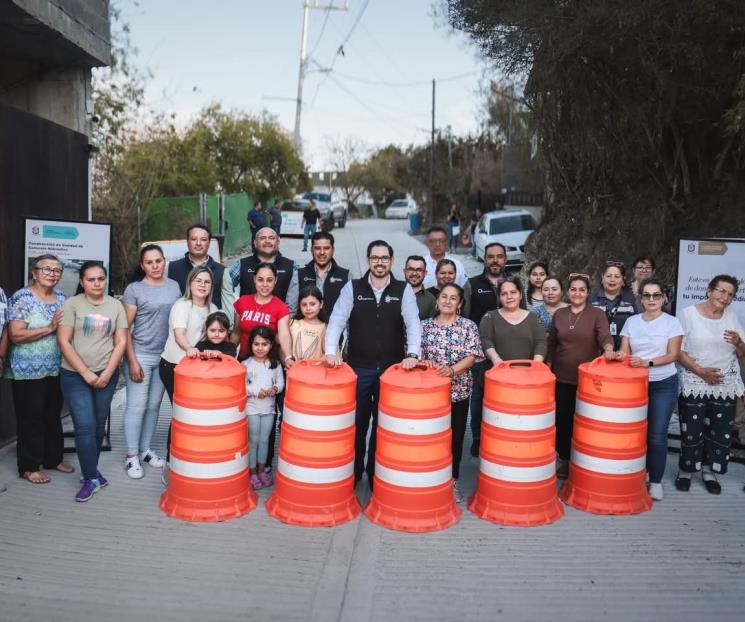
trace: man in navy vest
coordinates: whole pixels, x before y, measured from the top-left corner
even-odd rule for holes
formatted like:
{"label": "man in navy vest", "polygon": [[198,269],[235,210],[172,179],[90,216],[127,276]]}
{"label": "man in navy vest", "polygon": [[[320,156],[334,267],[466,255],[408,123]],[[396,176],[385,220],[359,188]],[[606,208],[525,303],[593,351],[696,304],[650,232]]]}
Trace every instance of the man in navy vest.
{"label": "man in navy vest", "polygon": [[[330,318],[325,339],[326,362],[332,366],[341,366],[342,360],[338,352],[340,336],[348,321],[348,362],[357,376],[355,454],[354,474],[356,483],[366,471],[371,490],[375,468],[375,449],[378,414],[379,378],[389,366],[400,361],[404,369],[413,369],[418,362],[421,340],[421,329],[415,295],[407,282],[395,280],[391,274],[394,250],[386,241],[376,240],[367,245],[367,260],[369,269],[362,278],[352,280],[343,287]],[[366,440],[371,418],[372,427],[365,466]]]}
{"label": "man in navy vest", "polygon": [[[484,254],[484,270],[482,274],[471,278],[466,282],[464,289],[464,301],[463,314],[479,325],[484,315],[489,311],[497,308],[499,301],[496,288],[500,280],[504,278],[504,268],[507,259],[505,247],[501,243],[493,242],[486,246]],[[473,381],[473,387],[470,399],[471,427],[473,441],[470,450],[471,456],[478,457],[479,453],[481,426],[483,407],[484,375],[488,364],[487,360],[476,363],[472,369]]]}
{"label": "man in navy vest", "polygon": [[292,316],[297,312],[299,291],[309,286],[317,286],[324,296],[323,305],[327,318],[331,316],[335,304],[343,287],[349,279],[349,270],[339,266],[334,259],[334,237],[330,232],[320,231],[314,233],[311,237],[311,252],[314,259],[294,273],[286,299]]}
{"label": "man in navy vest", "polygon": [[196,224],[187,229],[186,236],[188,252],[181,259],[168,263],[168,277],[178,282],[182,293],[184,295],[188,274],[194,267],[203,265],[209,268],[213,274],[212,302],[220,309],[225,310],[231,318],[234,298],[233,286],[230,276],[224,266],[213,259],[208,253],[211,240],[211,233],[205,224]]}
{"label": "man in navy vest", "polygon": [[255,293],[254,276],[258,265],[263,262],[274,264],[277,269],[277,282],[273,294],[285,302],[294,271],[294,261],[281,255],[279,251],[279,235],[270,227],[263,227],[256,234],[254,242],[254,254],[234,262],[229,268],[229,273],[233,287],[240,286],[239,296]]}

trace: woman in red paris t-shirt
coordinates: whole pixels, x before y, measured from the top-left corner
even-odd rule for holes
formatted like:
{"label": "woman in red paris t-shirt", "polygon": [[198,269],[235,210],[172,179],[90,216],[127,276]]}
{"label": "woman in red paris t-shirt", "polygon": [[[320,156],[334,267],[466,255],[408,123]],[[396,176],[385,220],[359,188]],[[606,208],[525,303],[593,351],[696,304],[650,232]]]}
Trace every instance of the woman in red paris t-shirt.
{"label": "woman in red paris t-shirt", "polygon": [[287,305],[273,294],[277,279],[276,267],[270,263],[261,263],[257,267],[254,277],[256,293],[241,296],[234,304],[235,318],[232,339],[233,343],[240,343],[239,354],[240,361],[248,357],[248,337],[250,330],[257,326],[268,326],[277,336],[277,340],[282,351],[282,358],[289,367],[293,361],[291,355],[291,341],[289,327],[289,309]]}

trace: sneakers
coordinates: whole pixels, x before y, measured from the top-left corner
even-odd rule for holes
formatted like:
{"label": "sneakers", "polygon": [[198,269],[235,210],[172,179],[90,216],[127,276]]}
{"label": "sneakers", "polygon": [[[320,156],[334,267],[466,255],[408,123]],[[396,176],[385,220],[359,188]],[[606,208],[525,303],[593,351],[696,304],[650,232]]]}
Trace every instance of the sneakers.
{"label": "sneakers", "polygon": [[152,449],[148,449],[148,450],[140,455],[141,461],[149,465],[154,468],[163,468],[166,464],[165,460],[156,454]]}
{"label": "sneakers", "polygon": [[258,474],[255,473],[250,476],[250,483],[253,490],[260,490],[264,486]]}
{"label": "sneakers", "polygon": [[125,469],[128,476],[133,479],[141,479],[144,475],[144,471],[141,466],[139,456],[128,456],[125,460]]}
{"label": "sneakers", "polygon": [[258,474],[258,478],[261,482],[263,488],[272,486],[274,482],[271,474],[265,471]]}
{"label": "sneakers", "polygon": [[649,483],[649,493],[651,498],[656,501],[659,501],[663,499],[663,488],[661,483]]}
{"label": "sneakers", "polygon": [[464,502],[464,497],[462,493],[459,488],[458,481],[455,479],[453,479],[453,492],[456,503],[461,504]]}
{"label": "sneakers", "polygon": [[109,483],[107,479],[102,475],[100,471],[97,471],[96,478],[101,488],[107,487]]}
{"label": "sneakers", "polygon": [[101,487],[100,483],[97,480],[85,479],[79,491],[76,493],[75,498],[76,502],[87,502]]}

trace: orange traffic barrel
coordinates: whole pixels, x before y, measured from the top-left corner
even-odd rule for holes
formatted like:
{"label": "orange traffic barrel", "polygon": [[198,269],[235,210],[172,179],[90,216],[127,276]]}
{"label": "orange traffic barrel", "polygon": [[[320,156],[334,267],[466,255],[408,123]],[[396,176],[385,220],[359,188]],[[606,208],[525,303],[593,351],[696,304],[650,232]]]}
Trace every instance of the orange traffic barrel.
{"label": "orange traffic barrel", "polygon": [[392,529],[413,532],[423,532],[444,529],[456,523],[462,514],[454,499],[452,480],[452,450],[450,378],[438,375],[434,369],[405,370],[398,364],[387,369],[380,378],[380,391],[375,459],[374,492],[364,514],[373,522]]}
{"label": "orange traffic barrel", "polygon": [[535,526],[554,522],[563,516],[564,510],[557,497],[555,466],[555,377],[546,365],[537,361],[503,361],[488,371],[485,377],[483,418],[481,428],[480,458],[476,492],[470,500],[468,508],[479,517],[500,524],[520,526]]}
{"label": "orange traffic barrel", "polygon": [[310,527],[339,525],[358,516],[362,509],[354,493],[354,479],[356,375],[347,364],[334,368],[327,367],[319,361],[303,360],[292,366],[288,372],[279,450],[278,469],[274,492],[265,505],[270,515],[285,523]]}
{"label": "orange traffic barrel", "polygon": [[168,486],[161,496],[159,508],[169,516],[193,522],[210,522],[227,520],[247,513],[257,506],[257,497],[249,485],[247,419],[244,413],[246,398],[246,368],[231,357],[207,360],[185,358],[176,367]]}
{"label": "orange traffic barrel", "polygon": [[578,385],[569,474],[568,479],[560,491],[560,498],[577,509],[598,514],[636,514],[652,509],[652,501],[648,494],[645,483],[648,386],[648,373],[646,369],[630,367],[627,362],[609,362],[602,356],[591,362],[581,364],[578,369]]}

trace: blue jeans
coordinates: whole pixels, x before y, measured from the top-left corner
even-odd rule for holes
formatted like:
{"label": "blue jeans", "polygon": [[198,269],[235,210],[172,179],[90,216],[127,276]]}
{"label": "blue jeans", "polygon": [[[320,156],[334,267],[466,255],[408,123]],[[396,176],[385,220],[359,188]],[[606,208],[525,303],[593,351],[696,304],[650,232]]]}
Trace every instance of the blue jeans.
{"label": "blue jeans", "polygon": [[[359,481],[365,471],[368,475],[368,479],[372,484],[375,468],[375,455],[378,412],[378,403],[380,387],[379,379],[385,370],[379,369],[352,368],[357,376],[356,395],[355,463],[354,467],[355,481]],[[372,426],[369,444],[366,443],[367,435],[372,418]],[[365,464],[365,455],[367,451],[367,461]]]}
{"label": "blue jeans", "polygon": [[659,381],[649,382],[648,391],[649,398],[647,419],[648,423],[647,438],[647,469],[651,483],[660,483],[665,470],[668,444],[668,427],[678,395],[678,373]]}
{"label": "blue jeans", "polygon": [[470,398],[470,416],[471,414],[470,424],[473,441],[480,441],[481,425],[483,409],[484,377],[488,361],[482,361],[474,364],[472,368],[473,384],[472,392]]}
{"label": "blue jeans", "polygon": [[307,224],[304,226],[304,230],[303,251],[307,250],[308,245],[308,241],[311,235],[316,232],[316,224]]}
{"label": "blue jeans", "polygon": [[118,381],[119,371],[115,372],[106,387],[102,389],[95,389],[86,383],[82,376],[78,373],[62,369],[60,373],[60,381],[62,392],[70,409],[74,426],[76,450],[84,479],[96,479],[98,460],[105,432],[106,421],[110,414],[110,407]]}
{"label": "blue jeans", "polygon": [[159,410],[165,389],[159,374],[160,354],[142,353],[134,352],[144,374],[144,380],[138,383],[131,380],[129,373],[129,367],[127,363],[126,386],[126,407],[123,419],[123,423],[128,455],[137,455],[151,449],[151,440],[156,427],[159,414]]}

